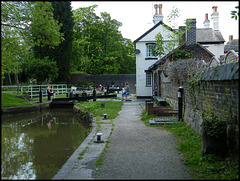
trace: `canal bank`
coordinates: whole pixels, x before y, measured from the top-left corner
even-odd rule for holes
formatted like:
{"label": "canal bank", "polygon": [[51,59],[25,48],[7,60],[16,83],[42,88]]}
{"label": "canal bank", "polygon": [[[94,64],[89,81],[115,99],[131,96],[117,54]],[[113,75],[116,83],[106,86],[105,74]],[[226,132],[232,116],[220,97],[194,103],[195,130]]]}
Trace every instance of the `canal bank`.
{"label": "canal bank", "polygon": [[[176,137],[169,132],[159,127],[146,127],[140,117],[145,100],[137,99],[133,98],[132,101],[124,102],[122,109],[119,113],[119,116],[113,120],[114,130],[112,124],[107,124],[103,122],[108,120],[101,120],[102,123],[98,132],[102,132],[102,140],[106,141],[103,143],[95,143],[97,131],[96,119],[93,120],[93,128],[91,132],[81,145],[77,149],[74,153],[52,179],[115,179],[192,179],[193,177],[189,168],[184,165],[183,160],[183,156],[177,149],[177,142]],[[109,141],[107,150],[104,154],[104,158],[100,166],[96,168],[96,162],[99,158],[104,150],[107,140]]]}

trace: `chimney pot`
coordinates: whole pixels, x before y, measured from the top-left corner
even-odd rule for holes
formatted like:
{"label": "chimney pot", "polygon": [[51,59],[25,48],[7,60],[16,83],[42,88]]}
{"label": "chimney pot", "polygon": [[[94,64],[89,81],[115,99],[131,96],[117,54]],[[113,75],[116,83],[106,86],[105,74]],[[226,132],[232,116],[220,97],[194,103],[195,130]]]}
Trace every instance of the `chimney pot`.
{"label": "chimney pot", "polygon": [[213,12],[217,12],[217,6],[213,6],[213,8],[212,6]]}
{"label": "chimney pot", "polygon": [[159,13],[161,16],[162,12],[162,4],[159,4]]}
{"label": "chimney pot", "polygon": [[217,12],[217,6],[213,6],[212,9],[213,7],[213,12],[211,16],[212,16],[213,24],[213,28],[214,32],[216,29],[218,32],[219,28],[219,12]]}
{"label": "chimney pot", "polygon": [[[154,5],[155,11],[155,15],[153,17],[153,21],[155,25],[160,22],[163,22],[162,8],[162,4],[158,4],[160,5],[156,4]],[[158,12],[158,7],[159,9],[159,15]]]}
{"label": "chimney pot", "polygon": [[154,6],[155,10],[155,14],[159,14],[157,12],[158,5],[156,3]]}
{"label": "chimney pot", "polygon": [[233,39],[233,35],[229,35],[229,41],[232,41]]}
{"label": "chimney pot", "polygon": [[205,16],[205,20],[208,20],[208,13],[206,13]]}

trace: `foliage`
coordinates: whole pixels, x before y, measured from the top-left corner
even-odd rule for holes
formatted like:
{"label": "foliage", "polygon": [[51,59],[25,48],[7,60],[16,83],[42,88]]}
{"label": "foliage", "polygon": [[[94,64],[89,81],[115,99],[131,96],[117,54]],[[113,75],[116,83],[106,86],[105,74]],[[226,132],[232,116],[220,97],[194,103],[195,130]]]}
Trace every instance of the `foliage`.
{"label": "foliage", "polygon": [[207,111],[203,112],[203,121],[202,126],[204,129],[204,130],[208,136],[212,136],[217,138],[222,135],[222,134],[226,132],[227,124],[227,122],[218,116],[216,116],[212,110],[205,110]]}
{"label": "foliage", "polygon": [[55,79],[58,75],[58,70],[56,64],[56,62],[52,61],[50,61],[48,57],[44,57],[44,59],[38,59],[38,58],[31,61],[28,68],[29,72],[29,75],[31,75],[31,77],[37,79],[37,82],[40,84],[47,79]]}
{"label": "foliage", "polygon": [[190,26],[191,20],[189,20],[185,22],[186,26],[176,29],[176,25],[178,25],[175,23],[178,17],[180,17],[180,12],[178,8],[174,6],[170,14],[167,16],[168,20],[167,21],[177,30],[174,30],[166,25],[164,26],[167,27],[169,29],[171,29],[173,33],[168,34],[166,38],[168,39],[167,43],[164,43],[161,33],[158,33],[155,38],[156,40],[156,47],[153,51],[154,55],[157,56],[157,55],[160,56],[165,54],[174,50],[174,52],[173,55],[175,61],[179,59],[192,58],[193,54],[193,52],[189,52],[188,50],[178,50],[180,49],[175,50],[174,49],[180,44],[184,43],[185,39],[186,32],[190,29]]}
{"label": "foliage", "polygon": [[74,26],[73,18],[73,14],[71,8],[71,2],[67,1],[52,1],[51,4],[53,8],[53,16],[55,20],[61,24],[61,29],[60,27],[59,31],[63,36],[63,41],[61,41],[61,43],[54,47],[54,49],[49,46],[34,46],[34,54],[36,58],[41,58],[48,56],[55,61],[56,61],[58,69],[59,75],[56,81],[64,82],[67,81],[70,75],[70,64],[72,47],[73,35],[73,24]]}
{"label": "foliage", "polygon": [[72,57],[71,66],[71,72],[77,71],[81,71],[92,74],[116,74],[120,73],[127,72],[126,70],[135,71],[135,54],[133,53],[134,47],[132,42],[128,39],[124,39],[118,29],[122,24],[116,20],[111,18],[110,14],[103,12],[98,17],[94,12],[97,5],[91,6],[74,10],[73,15],[75,24],[74,26],[74,30],[73,51],[74,57]]}
{"label": "foliage", "polygon": [[[174,84],[177,86],[181,85],[185,82],[191,82],[188,80],[193,80],[199,75],[197,72],[201,70],[207,66],[207,65],[203,60],[193,59],[195,58],[191,58],[189,59],[184,59],[173,62],[172,62],[168,60],[163,66],[165,70],[166,75],[168,75],[173,84]],[[193,78],[194,76],[195,78]],[[192,78],[194,79],[191,79]]]}
{"label": "foliage", "polygon": [[[235,11],[231,11],[231,16],[232,14],[231,18],[235,18],[236,21],[239,15],[239,12]],[[239,6],[237,6],[234,8],[239,10]]]}
{"label": "foliage", "polygon": [[37,45],[40,46],[48,46],[52,48],[60,43],[62,35],[59,33],[60,25],[53,18],[52,8],[50,2],[32,1],[1,1],[1,49],[2,71],[2,80],[5,74],[17,74],[23,71],[23,69],[21,66],[24,61],[24,57],[28,54],[30,48]]}
{"label": "foliage", "polygon": [[178,122],[180,123],[169,125],[164,125],[163,127],[171,132],[176,135],[178,140],[179,144],[178,150],[184,153],[185,160],[185,164],[191,167],[196,179],[205,180],[231,180],[238,179],[239,175],[238,169],[239,165],[238,159],[238,155],[229,155],[229,157],[225,159],[219,157],[214,155],[207,155],[202,157],[202,153],[201,148],[202,148],[201,135],[195,131],[191,129],[191,127],[184,122]]}
{"label": "foliage", "polygon": [[193,52],[189,52],[188,50],[182,49],[177,49],[173,52],[173,56],[175,61],[180,59],[184,59],[193,58]]}

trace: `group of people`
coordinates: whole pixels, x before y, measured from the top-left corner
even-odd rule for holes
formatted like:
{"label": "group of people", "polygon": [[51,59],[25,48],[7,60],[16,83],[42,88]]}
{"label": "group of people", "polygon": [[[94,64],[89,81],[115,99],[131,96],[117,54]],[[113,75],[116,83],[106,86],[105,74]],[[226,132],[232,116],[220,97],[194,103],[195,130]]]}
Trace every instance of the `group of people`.
{"label": "group of people", "polygon": [[[127,101],[127,97],[130,93],[130,90],[128,82],[126,80],[125,84],[125,88],[123,88],[122,98],[122,102],[124,99],[124,95]],[[49,83],[47,90],[48,96],[48,98],[49,100],[52,95],[54,99],[55,97],[55,93],[51,90],[51,86]],[[100,90],[103,91],[104,91],[104,87],[100,84]]]}
{"label": "group of people", "polygon": [[[130,95],[130,90],[128,82],[126,80],[125,85],[124,89],[123,87],[122,100],[121,98],[122,102],[124,99],[124,95],[127,101],[127,96]],[[104,91],[104,87],[100,84],[100,90],[103,91]]]}

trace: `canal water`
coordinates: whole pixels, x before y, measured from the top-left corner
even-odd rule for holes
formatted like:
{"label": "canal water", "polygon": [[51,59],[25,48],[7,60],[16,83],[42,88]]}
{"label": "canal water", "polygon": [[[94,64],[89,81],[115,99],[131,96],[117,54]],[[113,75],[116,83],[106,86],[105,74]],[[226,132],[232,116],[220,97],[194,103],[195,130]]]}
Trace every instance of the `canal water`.
{"label": "canal water", "polygon": [[89,132],[89,125],[83,125],[80,120],[75,118],[73,115],[72,109],[51,109],[36,113],[21,114],[15,115],[2,115],[1,132],[1,179],[50,179],[54,176],[67,160],[84,140]]}

